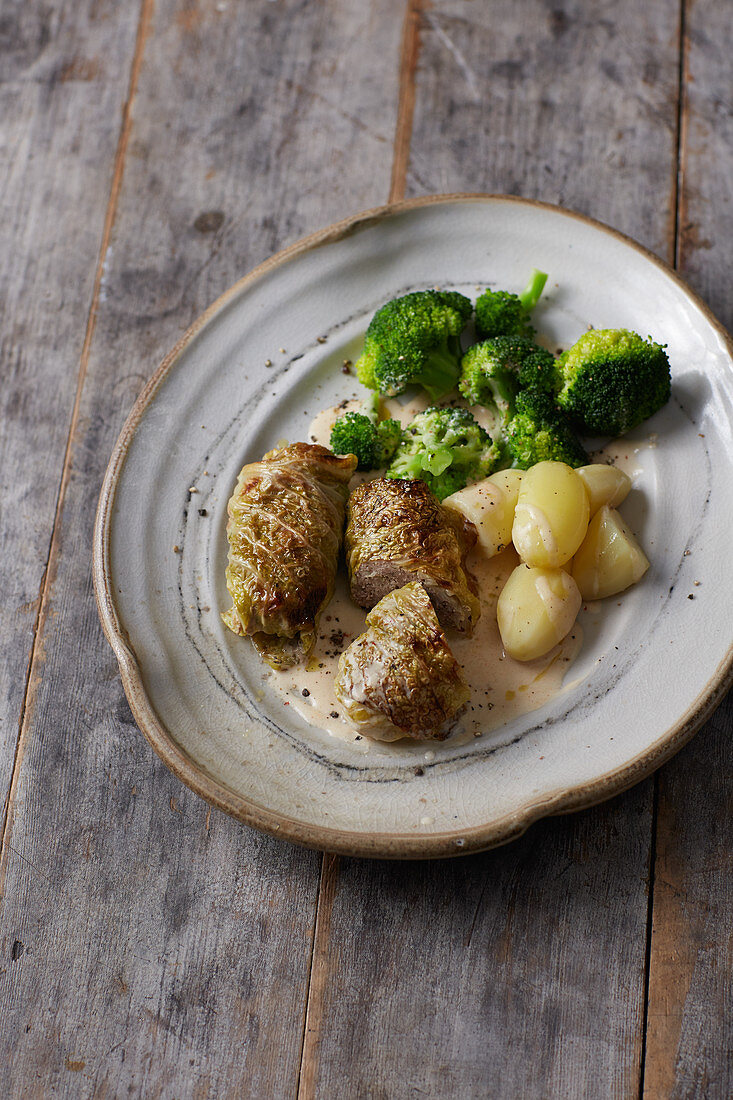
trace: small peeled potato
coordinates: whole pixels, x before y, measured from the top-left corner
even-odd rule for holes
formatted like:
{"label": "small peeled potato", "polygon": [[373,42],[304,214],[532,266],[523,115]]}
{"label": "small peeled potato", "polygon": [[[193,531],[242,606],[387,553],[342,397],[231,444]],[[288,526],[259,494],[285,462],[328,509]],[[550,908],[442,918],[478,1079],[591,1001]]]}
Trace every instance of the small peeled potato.
{"label": "small peeled potato", "polygon": [[631,488],[631,480],[626,474],[613,466],[598,463],[580,467],[576,471],[585,484],[589,499],[591,518],[595,515],[601,506],[606,505],[615,508],[625,499]]}
{"label": "small peeled potato", "polygon": [[649,567],[649,562],[634,536],[617,511],[604,504],[590,522],[587,534],[573,561],[572,575],[584,600],[600,599],[620,593],[640,579]]}
{"label": "small peeled potato", "polygon": [[511,543],[514,513],[523,471],[505,470],[494,474],[443,499],[443,506],[458,511],[475,525],[479,546],[490,558]]}
{"label": "small peeled potato", "polygon": [[574,469],[562,462],[543,461],[527,470],[522,480],[514,516],[512,537],[516,550],[527,565],[543,568],[557,568],[571,559],[583,540],[588,526],[589,502],[585,485]]}
{"label": "small peeled potato", "polygon": [[510,575],[497,601],[497,620],[504,648],[509,656],[520,661],[529,661],[541,657],[562,640],[572,627],[582,603],[581,595],[575,582],[565,570],[530,567],[521,563]]}
{"label": "small peeled potato", "polygon": [[525,473],[525,470],[514,469],[510,468],[505,470],[495,472],[487,479],[503,489],[511,503],[513,509],[516,505],[521,483]]}

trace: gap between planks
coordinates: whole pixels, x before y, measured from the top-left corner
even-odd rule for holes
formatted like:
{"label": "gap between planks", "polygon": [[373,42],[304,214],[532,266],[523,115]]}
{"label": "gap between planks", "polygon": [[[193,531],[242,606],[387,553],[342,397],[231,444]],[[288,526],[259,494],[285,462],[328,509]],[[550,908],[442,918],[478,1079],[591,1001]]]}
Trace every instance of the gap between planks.
{"label": "gap between planks", "polygon": [[[687,34],[686,9],[687,0],[679,0],[677,105],[674,149],[673,184],[673,221],[668,261],[675,270],[679,269],[684,203],[684,165],[686,157],[688,120],[686,86],[689,75],[689,42]],[[651,979],[654,939],[654,908],[660,793],[659,770],[653,776],[653,791],[649,874],[646,949],[643,983],[643,1003],[638,1100],[644,1100],[647,1087],[647,1049]]]}
{"label": "gap between planks", "polygon": [[647,917],[645,959],[643,982],[643,995],[642,1026],[639,1073],[639,1100],[643,1100],[645,1087],[646,1053],[648,1023],[653,929],[655,873],[659,800],[659,777],[658,772],[653,775],[652,812],[651,821],[651,839],[649,857]]}
{"label": "gap between planks", "polygon": [[297,1088],[297,1100],[310,1100],[315,1094],[324,997],[328,972],[328,954],[333,906],[338,885],[340,858],[333,853],[323,853],[313,937],[304,1017],[302,1046]]}
{"label": "gap between planks", "polygon": [[676,172],[674,182],[674,226],[672,250],[670,261],[675,269],[679,268],[681,260],[681,232],[685,210],[684,185],[684,168],[687,152],[688,117],[686,88],[689,75],[689,38],[687,32],[686,5],[688,0],[680,0],[679,19],[679,57],[677,93],[678,97],[675,140],[676,162]]}
{"label": "gap between planks", "polygon": [[389,196],[389,202],[402,201],[405,197],[416,95],[416,72],[420,47],[420,37],[421,21],[425,0],[407,0],[403,29],[400,63],[400,73],[397,120],[395,133],[392,172]]}
{"label": "gap between planks", "polygon": [[140,13],[128,84],[128,92],[123,108],[119,135],[114,157],[112,178],[105,216],[91,299],[80,357],[75,397],[72,410],[50,538],[47,564],[41,579],[23,697],[19,720],[18,734],[0,839],[0,902],[3,897],[9,847],[8,842],[12,829],[14,806],[37,683],[35,675],[43,631],[48,615],[49,594],[55,577],[58,558],[58,531],[69,479],[72,452],[97,316],[104,265],[116,216],[127,150],[132,124],[132,109],[142,63],[143,52],[151,21],[154,0],[141,0]]}
{"label": "gap between planks", "polygon": [[[330,937],[331,917],[338,883],[340,858],[332,853],[323,853],[311,951],[311,958],[306,991],[300,1065],[296,1092],[297,1100],[311,1100],[315,1096],[324,998],[328,969],[328,949]],[[398,202],[405,198],[416,94],[416,72],[420,46],[421,21],[425,0],[407,0],[404,18],[400,56],[400,74],[389,202]]]}

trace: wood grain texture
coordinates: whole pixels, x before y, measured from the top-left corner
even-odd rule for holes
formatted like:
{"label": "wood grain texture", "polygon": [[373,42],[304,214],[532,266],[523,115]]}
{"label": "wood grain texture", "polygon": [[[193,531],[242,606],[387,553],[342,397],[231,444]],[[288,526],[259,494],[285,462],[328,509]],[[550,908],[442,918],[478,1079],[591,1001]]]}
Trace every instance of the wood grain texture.
{"label": "wood grain texture", "polygon": [[650,1100],[727,1100],[733,1093],[733,808],[730,785],[733,708],[729,697],[691,744],[660,773],[647,1021],[644,1096]]}
{"label": "wood grain texture", "polygon": [[[321,898],[330,916],[317,929],[300,1098],[340,1096],[401,1097],[629,1097],[638,1095],[641,1076],[653,780],[627,794],[576,817],[538,823],[517,845],[460,863],[395,867],[344,860],[324,877]],[[679,23],[670,5],[540,3],[479,5],[466,0],[438,0],[422,10],[411,149],[405,176],[409,194],[446,190],[508,191],[572,206],[621,227],[671,261],[675,222]]]}
{"label": "wood grain texture", "polygon": [[534,0],[518,5],[511,0],[497,0],[486,6],[469,0],[435,0],[423,13],[413,142],[407,177],[408,195],[440,190],[504,192],[553,202],[591,215],[627,233],[671,261],[674,234],[679,33],[678,5],[659,0],[642,4],[625,0],[610,5],[599,0]]}
{"label": "wood grain texture", "polygon": [[[443,190],[502,190],[563,203],[618,226],[678,265],[729,325],[731,212],[730,17],[728,0],[685,0],[684,111],[678,112],[680,8],[677,3],[477,0],[323,1],[145,0],[151,20],[125,142],[120,137],[140,6],[0,0],[0,104],[5,142],[0,167],[0,293],[4,301],[0,402],[0,625],[9,661],[0,667],[0,782],[7,791],[21,714],[10,821],[0,859],[0,1094],[6,1096],[321,1097],[637,1097],[668,1097],[723,1098],[733,1094],[731,902],[730,700],[655,780],[578,817],[540,822],[511,847],[458,862],[394,865],[318,857],[254,834],[201,803],[158,763],[135,727],[95,615],[88,563],[93,514],[104,465],[124,416],[161,355],[209,302],[256,262],[307,231],[391,196]],[[643,1008],[650,860],[655,859],[646,1034]],[[73,412],[80,359],[87,375]],[[26,707],[23,683],[35,639]],[[61,470],[71,416],[76,426]]]}
{"label": "wood grain texture", "polygon": [[733,297],[730,290],[731,244],[733,237],[733,176],[730,169],[733,152],[733,92],[731,88],[729,63],[733,44],[733,23],[730,6],[725,0],[687,0],[683,65],[684,93],[681,133],[680,200],[678,243],[678,266],[680,273],[703,297],[729,331],[733,331]]}
{"label": "wood grain texture", "polygon": [[[191,320],[215,297],[256,262],[295,237],[385,197],[389,184],[396,113],[401,14],[386,3],[303,3],[199,4],[159,0],[145,44],[116,216],[102,263],[98,314],[64,483],[65,493],[51,553],[45,612],[40,621],[33,694],[26,709],[12,820],[4,852],[5,890],[2,906],[0,1089],[4,1095],[293,1096],[298,1077],[319,873],[319,857],[262,837],[210,809],[175,780],[150,752],[131,719],[113,659],[97,621],[89,573],[91,530],[102,473],[122,420],[157,361]],[[86,317],[77,316],[80,348]]]}
{"label": "wood grain texture", "polygon": [[94,280],[137,27],[139,6],[71,0],[50,5],[0,3],[0,317],[0,425],[0,631],[4,653],[0,666],[0,835],[2,831],[50,542],[86,324],[93,297]]}
{"label": "wood grain texture", "polygon": [[373,1097],[377,1100],[422,1096],[467,1099],[477,1097],[630,1097],[637,1088],[646,907],[645,865],[648,857],[649,795],[646,784],[609,805],[578,816],[541,823],[513,845],[482,856],[433,864],[370,864],[342,859],[327,943],[315,952],[308,1036],[313,1086],[301,1096]]}
{"label": "wood grain texture", "polygon": [[420,33],[425,5],[424,0],[406,0],[405,13],[400,61],[400,74],[397,124],[395,134],[391,181],[389,193],[389,202],[396,202],[405,199],[408,164],[410,155],[415,104],[415,91],[416,69],[420,48]]}
{"label": "wood grain texture", "polygon": [[[730,779],[733,762],[733,697],[729,697],[690,745],[660,772],[649,987],[644,1093],[648,1100],[722,1100],[733,1095],[733,946],[731,916],[733,912],[733,805]],[[682,75],[685,89],[682,116],[678,264],[681,274],[702,294],[729,330],[733,327],[733,301],[730,294],[731,242],[733,238],[733,119],[731,115],[730,64],[733,36],[730,5],[722,0],[699,0],[687,5]]]}

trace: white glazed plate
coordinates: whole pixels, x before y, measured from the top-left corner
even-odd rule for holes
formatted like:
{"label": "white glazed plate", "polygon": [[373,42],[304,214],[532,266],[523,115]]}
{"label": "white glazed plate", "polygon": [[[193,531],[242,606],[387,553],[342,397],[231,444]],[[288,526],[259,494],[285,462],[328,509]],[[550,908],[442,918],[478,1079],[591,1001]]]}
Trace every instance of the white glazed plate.
{"label": "white glazed plate", "polygon": [[[249,824],[305,845],[358,855],[415,858],[467,853],[508,841],[539,817],[592,805],[634,784],[679,749],[721,699],[731,679],[733,621],[728,560],[733,539],[733,363],[730,340],[700,300],[661,262],[626,238],[597,223],[551,206],[500,196],[451,196],[420,200],[362,214],[307,239],[261,265],[214,304],[167,357],[136,404],[112,456],[101,495],[95,535],[94,578],[102,623],[119,661],[125,691],[139,726],[166,764],[199,795]],[[239,469],[284,439],[304,439],[312,415],[357,390],[355,379],[339,370],[344,358],[354,358],[374,308],[400,293],[434,284],[474,296],[484,285],[521,289],[532,266],[551,274],[534,323],[557,347],[567,347],[589,326],[631,328],[667,344],[673,375],[673,400],[625,441],[635,457],[634,491],[623,511],[653,563],[641,583],[585,622],[585,642],[562,693],[549,704],[467,744],[372,745],[366,753],[306,723],[263,687],[261,665],[250,643],[229,633],[218,616],[228,603],[224,581],[226,505]]]}

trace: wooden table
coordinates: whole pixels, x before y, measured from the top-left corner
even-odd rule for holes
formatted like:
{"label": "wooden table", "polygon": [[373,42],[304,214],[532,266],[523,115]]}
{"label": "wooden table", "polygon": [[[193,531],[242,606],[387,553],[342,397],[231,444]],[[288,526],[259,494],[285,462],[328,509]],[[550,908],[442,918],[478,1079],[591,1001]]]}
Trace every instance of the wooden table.
{"label": "wooden table", "polygon": [[721,1097],[733,1096],[731,736],[733,705],[725,702],[687,748],[651,778],[604,806],[538,824],[508,848],[442,863],[391,864],[325,857],[261,836],[207,806],[166,772],[132,722],[111,651],[98,624],[90,576],[90,534],[103,471],[123,420],[164,351],[215,297],[263,258],[309,232],[362,208],[430,192],[505,192],[548,200],[592,215],[631,235],[675,266],[730,327],[733,248],[733,10],[728,0],[401,0],[44,0],[0,0],[0,292],[2,299],[0,414],[0,782],[3,798],[0,1095],[13,1097],[494,1098]]}

